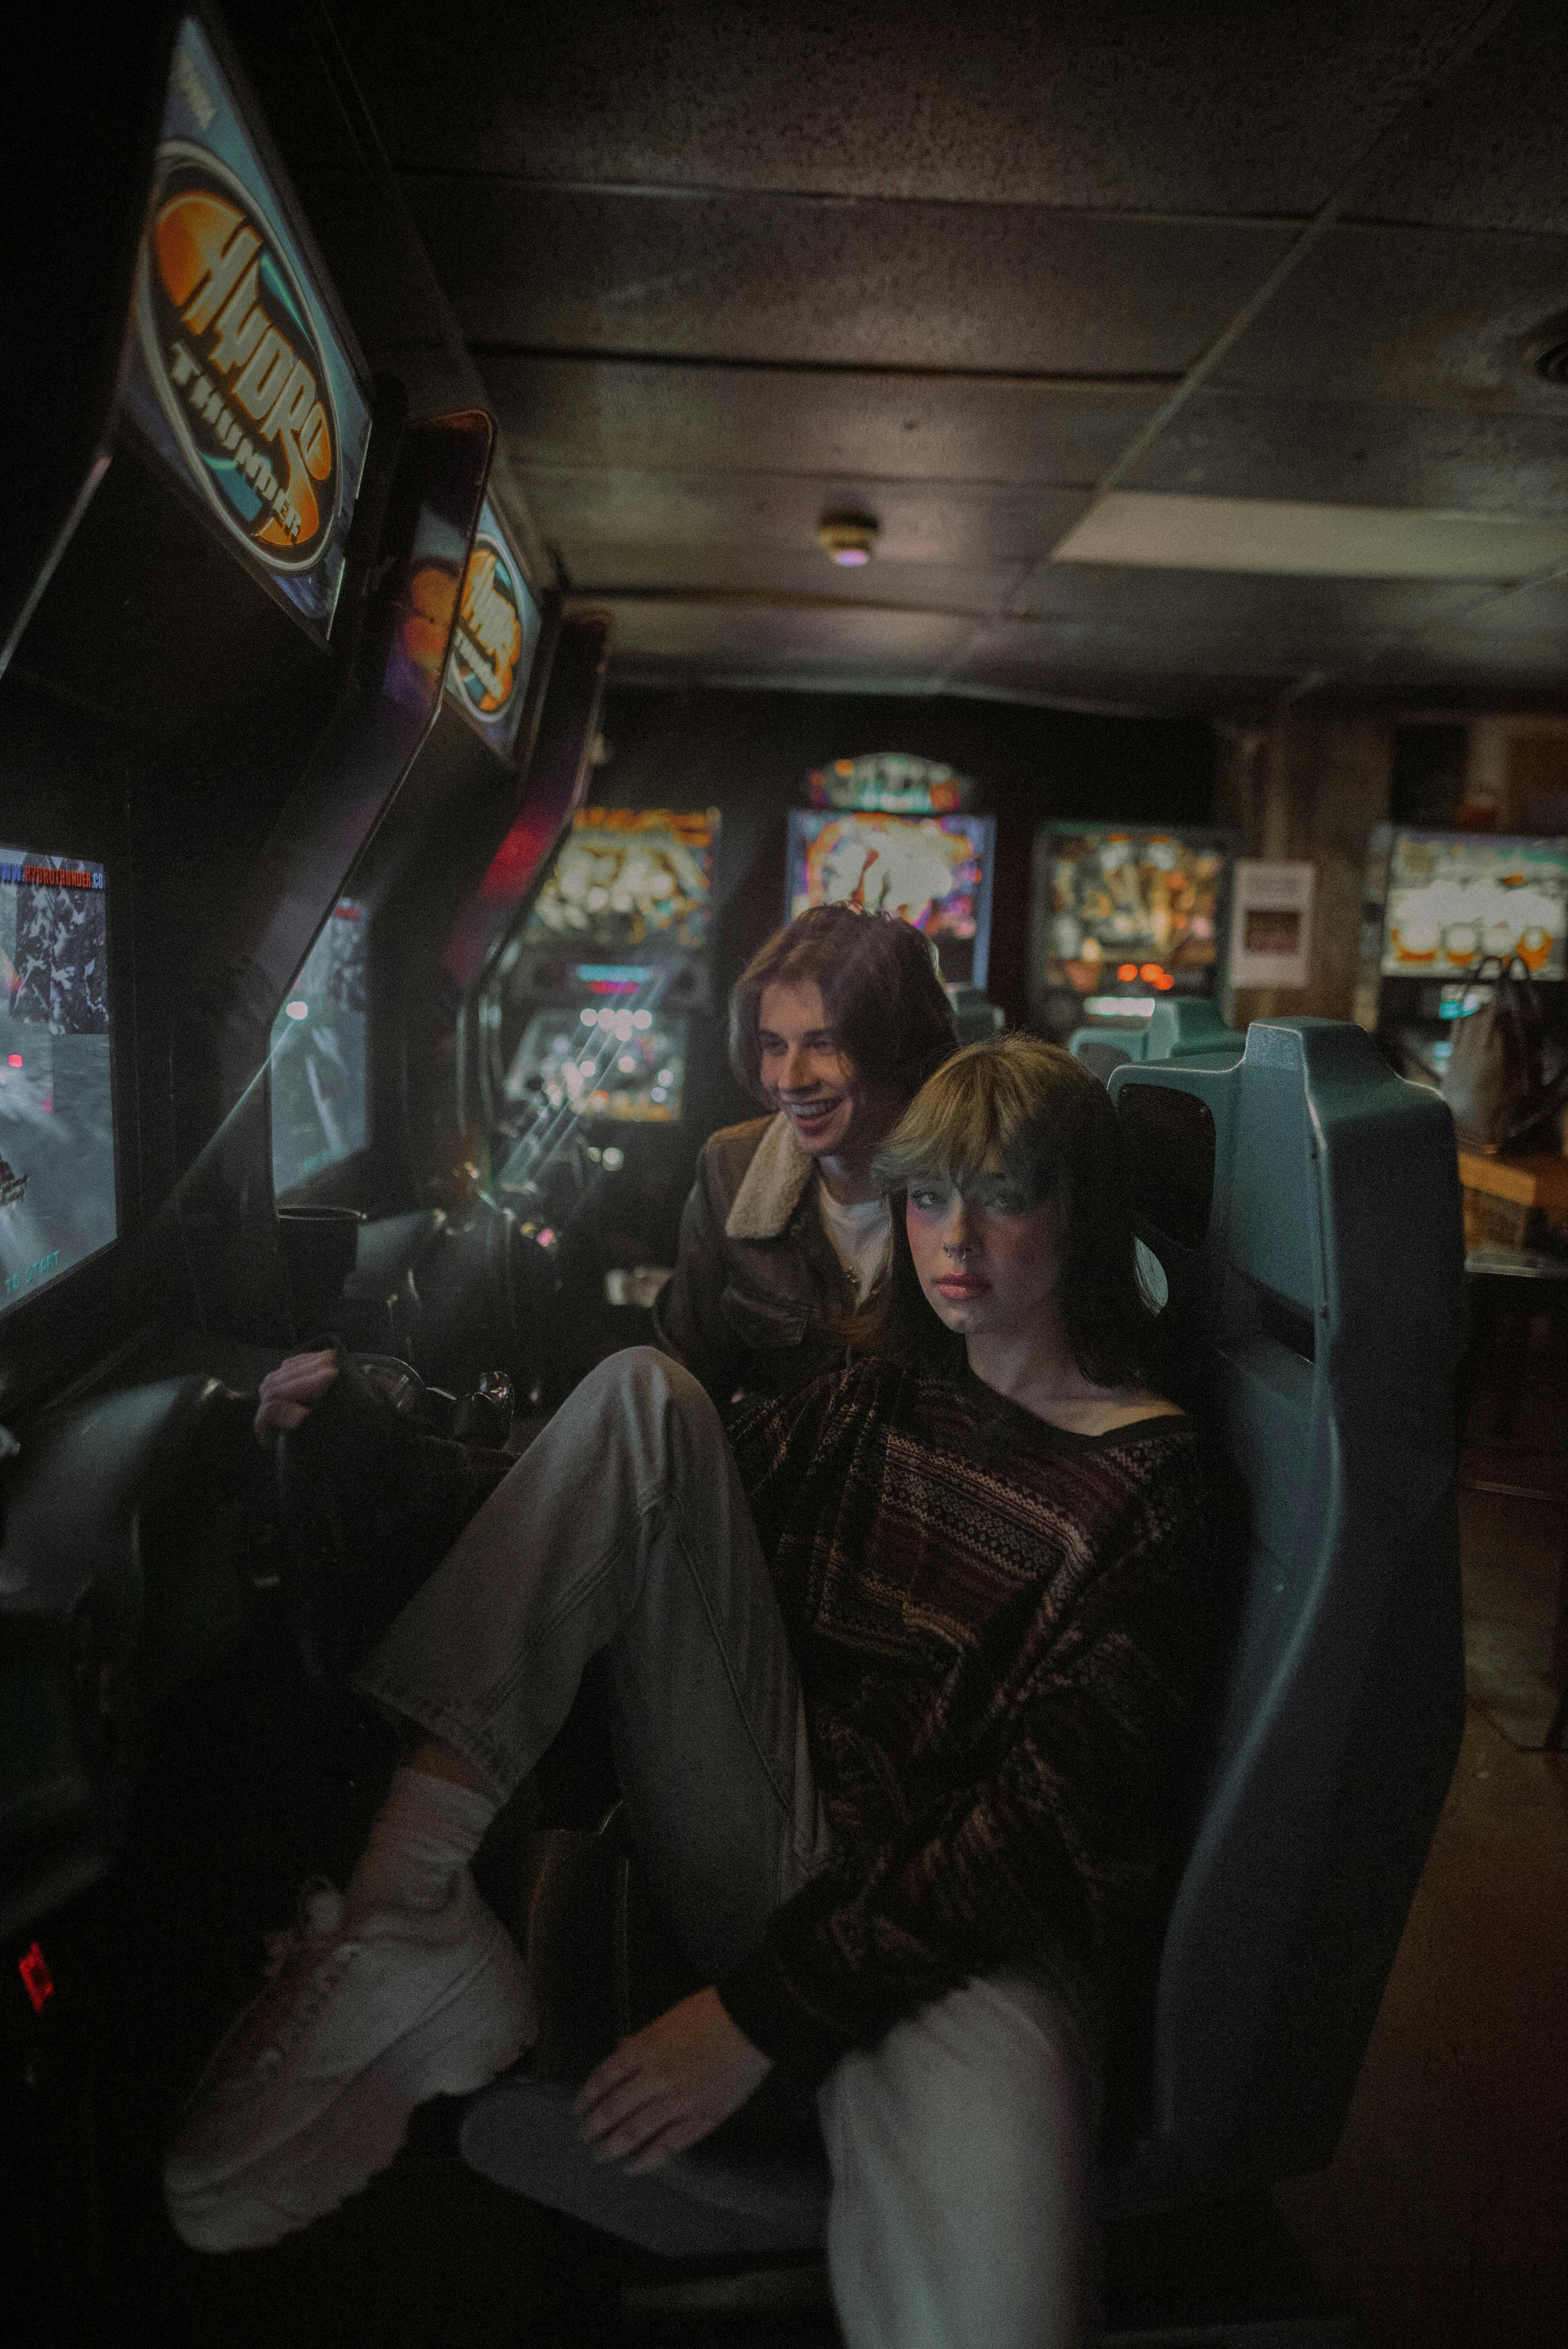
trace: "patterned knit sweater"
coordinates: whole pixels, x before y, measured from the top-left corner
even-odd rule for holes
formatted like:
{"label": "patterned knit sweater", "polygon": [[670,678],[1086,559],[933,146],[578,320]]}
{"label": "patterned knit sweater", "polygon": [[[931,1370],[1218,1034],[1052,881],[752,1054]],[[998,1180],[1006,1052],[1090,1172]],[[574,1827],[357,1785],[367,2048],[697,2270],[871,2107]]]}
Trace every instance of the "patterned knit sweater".
{"label": "patterned knit sweater", "polygon": [[1107,2054],[1133,2061],[1163,1922],[1181,1864],[1203,1694],[1222,1652],[1226,1616],[1219,1454],[1192,1420],[1166,1415],[1093,1438],[1057,1431],[986,1388],[959,1363],[948,1376],[902,1360],[872,1359],[752,1410],[730,1433],[801,1675],[819,1788],[833,1831],[830,1864],[774,1914],[756,1953],[717,1985],[726,2010],[796,2087],[810,2087],[853,2044],[874,2044],[893,2023],[975,1975],[1011,1963],[1044,1979]]}

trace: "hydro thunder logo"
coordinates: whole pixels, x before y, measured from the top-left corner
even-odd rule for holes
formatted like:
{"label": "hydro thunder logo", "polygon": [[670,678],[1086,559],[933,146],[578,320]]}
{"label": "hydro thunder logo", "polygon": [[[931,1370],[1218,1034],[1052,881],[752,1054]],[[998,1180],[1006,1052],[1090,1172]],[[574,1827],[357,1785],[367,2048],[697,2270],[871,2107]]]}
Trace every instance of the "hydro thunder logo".
{"label": "hydro thunder logo", "polygon": [[138,270],[138,324],[145,364],[194,477],[223,520],[270,568],[279,572],[305,572],[318,560],[330,540],[340,495],[341,469],[337,424],[325,367],[298,283],[241,182],[207,151],[183,140],[169,140],[159,151],[159,177]]}
{"label": "hydro thunder logo", "polygon": [[522,646],[522,627],[517,592],[504,550],[486,533],[474,541],[469,561],[452,648],[451,667],[463,699],[488,725],[495,722],[508,709],[514,693]]}

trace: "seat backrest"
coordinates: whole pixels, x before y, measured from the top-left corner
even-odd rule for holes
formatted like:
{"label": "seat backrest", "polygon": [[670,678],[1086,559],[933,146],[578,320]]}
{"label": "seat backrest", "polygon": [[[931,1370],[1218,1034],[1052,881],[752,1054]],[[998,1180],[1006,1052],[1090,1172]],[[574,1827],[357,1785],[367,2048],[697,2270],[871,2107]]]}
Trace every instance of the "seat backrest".
{"label": "seat backrest", "polygon": [[1463,1257],[1456,1154],[1449,1113],[1435,1093],[1394,1077],[1362,1030],[1344,1023],[1295,1019],[1253,1023],[1232,1063],[1131,1062],[1108,1080],[1130,1146],[1140,1233],[1163,1263],[1203,1402],[1213,1413],[1248,1495],[1244,1605],[1197,1829],[1165,1940],[1159,1981],[1150,2135],[1119,2189],[1130,2205],[1313,2169],[1330,2158],[1458,1751],[1463,1714],[1463,1672],[1449,1381],[1458,1352]]}
{"label": "seat backrest", "polygon": [[1208,998],[1170,998],[1159,1000],[1147,1019],[1126,1021],[1113,1019],[1072,1031],[1067,1049],[1103,1081],[1108,1081],[1113,1069],[1129,1061],[1169,1061],[1217,1053],[1235,1058],[1243,1050],[1243,1037],[1227,1027],[1215,1003]]}

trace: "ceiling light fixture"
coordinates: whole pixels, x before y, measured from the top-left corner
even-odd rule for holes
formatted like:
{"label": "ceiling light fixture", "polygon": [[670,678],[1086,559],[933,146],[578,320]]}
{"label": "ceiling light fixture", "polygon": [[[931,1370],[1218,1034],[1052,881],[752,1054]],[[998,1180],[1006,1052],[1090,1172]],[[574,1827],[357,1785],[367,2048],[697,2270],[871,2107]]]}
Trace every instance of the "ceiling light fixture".
{"label": "ceiling light fixture", "polygon": [[1518,582],[1568,561],[1568,520],[1420,508],[1377,508],[1155,492],[1110,492],[1052,549],[1051,563],[1202,570],[1274,575]]}
{"label": "ceiling light fixture", "polygon": [[818,541],[832,563],[841,567],[858,568],[869,564],[875,550],[881,526],[875,517],[856,512],[829,512],[822,514],[817,529]]}

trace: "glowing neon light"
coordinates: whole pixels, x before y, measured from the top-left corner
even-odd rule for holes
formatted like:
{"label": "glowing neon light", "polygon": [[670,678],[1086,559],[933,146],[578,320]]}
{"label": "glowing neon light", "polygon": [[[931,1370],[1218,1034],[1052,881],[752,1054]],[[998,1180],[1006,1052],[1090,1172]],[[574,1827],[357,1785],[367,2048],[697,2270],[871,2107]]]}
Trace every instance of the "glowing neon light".
{"label": "glowing neon light", "polygon": [[39,1943],[36,1940],[18,1962],[18,1971],[35,2013],[39,2014],[55,1992],[56,1987],[52,1972]]}

